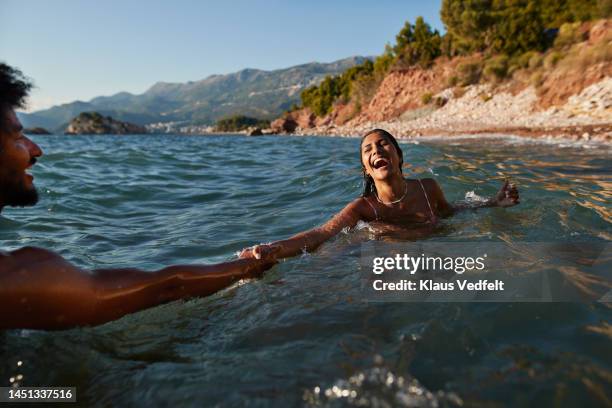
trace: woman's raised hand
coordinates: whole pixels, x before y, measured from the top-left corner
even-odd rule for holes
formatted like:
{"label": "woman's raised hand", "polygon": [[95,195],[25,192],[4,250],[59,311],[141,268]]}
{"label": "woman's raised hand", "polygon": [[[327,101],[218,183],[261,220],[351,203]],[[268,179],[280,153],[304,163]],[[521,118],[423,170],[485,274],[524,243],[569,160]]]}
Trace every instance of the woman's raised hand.
{"label": "woman's raised hand", "polygon": [[497,206],[504,207],[508,207],[516,205],[520,203],[519,198],[519,194],[518,190],[515,185],[506,180],[494,198],[494,202]]}
{"label": "woman's raised hand", "polygon": [[239,258],[248,258],[261,259],[267,261],[276,261],[276,257],[280,251],[282,249],[280,245],[270,244],[261,244],[257,245],[243,249],[239,255]]}

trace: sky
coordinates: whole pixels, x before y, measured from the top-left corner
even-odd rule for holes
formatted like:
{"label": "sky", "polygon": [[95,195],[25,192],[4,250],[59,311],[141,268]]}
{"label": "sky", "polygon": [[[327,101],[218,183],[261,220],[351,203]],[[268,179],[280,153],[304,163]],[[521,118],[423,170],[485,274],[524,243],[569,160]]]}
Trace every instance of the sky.
{"label": "sky", "polygon": [[202,79],[213,74],[226,74],[248,68],[272,70],[314,61],[329,62],[355,55],[372,56],[381,54],[386,43],[392,43],[407,19],[412,22],[421,14],[433,28],[444,31],[439,16],[440,0],[425,1],[411,0],[360,0],[212,1],[178,0],[169,1],[119,0],[94,1],[90,0],[0,0],[0,60],[18,68],[34,81],[36,87],[30,98],[28,112],[63,103],[126,91],[137,94],[142,93],[156,82],[183,82]]}

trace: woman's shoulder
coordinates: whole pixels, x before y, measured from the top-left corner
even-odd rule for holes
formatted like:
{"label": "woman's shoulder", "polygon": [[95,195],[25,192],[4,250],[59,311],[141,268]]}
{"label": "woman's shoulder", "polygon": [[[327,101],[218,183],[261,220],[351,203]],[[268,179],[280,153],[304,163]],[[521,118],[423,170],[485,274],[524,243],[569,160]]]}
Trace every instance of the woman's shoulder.
{"label": "woman's shoulder", "polygon": [[421,183],[427,187],[432,186],[436,186],[438,185],[437,181],[434,178],[428,177],[424,178],[415,178],[411,179],[407,178],[403,179],[408,183],[412,183],[414,184],[418,183]]}
{"label": "woman's shoulder", "polygon": [[419,185],[420,184],[426,192],[430,195],[434,197],[438,197],[441,191],[441,187],[435,179],[430,177],[416,179],[406,179],[406,181],[415,184],[416,188],[420,188]]}
{"label": "woman's shoulder", "polygon": [[354,199],[349,205],[356,207],[370,206],[373,202],[373,194],[369,194],[371,195],[364,196],[360,196]]}
{"label": "woman's shoulder", "polygon": [[373,194],[365,196],[361,196],[353,200],[349,205],[351,207],[357,211],[362,219],[377,219],[378,217],[376,206],[376,201],[374,198]]}

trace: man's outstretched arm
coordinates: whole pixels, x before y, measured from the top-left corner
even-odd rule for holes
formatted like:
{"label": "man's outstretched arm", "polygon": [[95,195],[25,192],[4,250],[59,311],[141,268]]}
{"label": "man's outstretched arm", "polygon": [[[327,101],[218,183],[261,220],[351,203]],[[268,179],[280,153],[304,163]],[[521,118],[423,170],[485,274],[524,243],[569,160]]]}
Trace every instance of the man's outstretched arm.
{"label": "man's outstretched arm", "polygon": [[0,256],[0,329],[24,328],[39,329],[63,329],[78,326],[95,325],[110,321],[131,313],[174,300],[209,295],[232,284],[240,279],[258,276],[273,264],[253,259],[245,259],[214,265],[183,265],[171,266],[152,273],[135,269],[108,269],[89,272],[76,267],[57,254],[43,249],[28,247]]}

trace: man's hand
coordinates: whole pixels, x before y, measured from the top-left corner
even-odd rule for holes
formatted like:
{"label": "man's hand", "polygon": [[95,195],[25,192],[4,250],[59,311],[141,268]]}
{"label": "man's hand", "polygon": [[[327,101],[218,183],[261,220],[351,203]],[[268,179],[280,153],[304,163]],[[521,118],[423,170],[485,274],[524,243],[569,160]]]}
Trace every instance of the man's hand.
{"label": "man's hand", "polygon": [[270,244],[259,244],[249,248],[243,249],[239,255],[239,258],[244,259],[258,259],[269,262],[276,262],[277,255],[279,254],[282,248],[280,245]]}
{"label": "man's hand", "polygon": [[256,258],[259,260],[253,259],[253,264],[245,269],[245,278],[260,278],[263,276],[264,272],[276,265],[277,261],[276,259],[265,259],[267,258],[262,259]]}
{"label": "man's hand", "polygon": [[519,198],[519,194],[518,190],[515,185],[510,183],[507,179],[499,191],[495,196],[492,201],[495,206],[504,207],[508,207],[516,205],[520,203]]}

